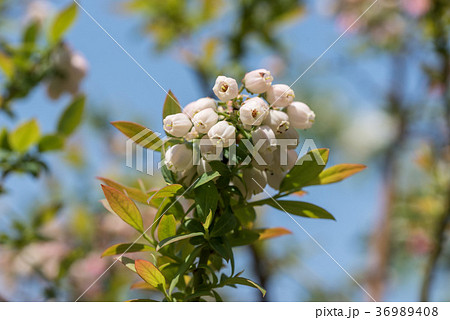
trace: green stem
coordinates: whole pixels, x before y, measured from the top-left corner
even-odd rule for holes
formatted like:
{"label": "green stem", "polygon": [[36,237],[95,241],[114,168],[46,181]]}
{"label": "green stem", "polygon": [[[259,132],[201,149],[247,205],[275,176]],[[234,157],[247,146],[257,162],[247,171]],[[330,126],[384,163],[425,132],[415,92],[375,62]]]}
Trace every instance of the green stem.
{"label": "green stem", "polygon": [[[193,293],[195,293],[202,290],[202,286],[204,285],[204,281],[203,276],[205,274],[205,270],[204,268],[200,268],[196,267],[198,268],[193,272],[194,277],[193,280]],[[205,265],[207,265],[209,258],[210,254],[210,250],[209,247],[205,247],[201,250],[200,255],[200,260],[199,258],[198,266]],[[200,298],[198,298],[194,301],[199,301]]]}

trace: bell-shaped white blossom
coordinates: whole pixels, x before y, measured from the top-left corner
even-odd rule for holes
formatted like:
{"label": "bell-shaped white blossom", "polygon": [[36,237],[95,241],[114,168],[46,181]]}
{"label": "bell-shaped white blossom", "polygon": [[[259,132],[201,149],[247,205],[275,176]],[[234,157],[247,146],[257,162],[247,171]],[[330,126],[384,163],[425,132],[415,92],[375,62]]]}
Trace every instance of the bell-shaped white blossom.
{"label": "bell-shaped white blossom", "polygon": [[183,137],[189,142],[191,142],[196,139],[199,138],[200,135],[199,132],[196,131],[195,127],[190,128],[192,129]]}
{"label": "bell-shaped white blossom", "polygon": [[295,128],[291,126],[290,125],[289,129],[281,133],[277,133],[276,136],[278,146],[279,145],[286,144],[288,149],[294,149],[298,146],[299,142],[299,134]]}
{"label": "bell-shaped white blossom", "polygon": [[281,170],[271,169],[266,169],[265,171],[266,173],[267,181],[270,187],[271,187],[276,190],[279,190],[281,183],[285,176],[285,175]]}
{"label": "bell-shaped white blossom", "polygon": [[183,113],[187,114],[191,119],[199,112],[206,109],[210,108],[211,109],[216,110],[217,105],[215,100],[211,98],[207,97],[203,98],[201,98],[186,105],[184,109],[183,108]]}
{"label": "bell-shaped white blossom", "polygon": [[258,150],[258,152],[253,154],[252,160],[251,163],[255,168],[262,170],[266,169],[273,165],[274,157],[274,153],[273,151],[265,150]]}
{"label": "bell-shaped white blossom", "polygon": [[257,128],[257,129],[252,132],[252,143],[254,147],[258,149],[259,152],[273,152],[276,148],[276,137],[274,131],[268,125],[264,125]]}
{"label": "bell-shaped white blossom", "polygon": [[166,165],[168,169],[174,172],[179,172],[187,170],[193,167],[193,151],[184,144],[178,144],[173,146],[169,147],[165,154],[165,158],[164,160]]}
{"label": "bell-shaped white blossom", "polygon": [[256,98],[251,98],[245,101],[242,105],[239,110],[240,114],[240,119],[243,124],[247,126],[253,126],[251,125],[257,126],[261,124],[268,114],[269,108],[266,102],[262,99],[258,97],[254,97]]}
{"label": "bell-shaped white blossom", "polygon": [[176,113],[178,114],[173,114],[166,117],[163,121],[164,126],[164,130],[169,134],[176,137],[182,137],[186,135],[190,130],[192,126],[192,124],[189,118],[186,114],[182,113]]}
{"label": "bell-shaped white blossom", "polygon": [[235,142],[236,134],[236,128],[232,125],[230,124],[226,121],[220,121],[212,127],[208,132],[208,135],[210,139],[224,147],[228,147],[234,143]]}
{"label": "bell-shaped white blossom", "polygon": [[266,173],[262,171],[255,168],[246,168],[242,170],[243,174],[243,178],[246,188],[246,199],[250,199],[254,195],[261,193],[264,189],[267,184],[267,180]]}
{"label": "bell-shaped white blossom", "polygon": [[219,160],[223,157],[222,156],[223,147],[221,143],[217,144],[217,140],[215,141],[211,139],[207,136],[205,135],[200,139],[199,144],[200,153],[203,159],[210,161]]}
{"label": "bell-shaped white blossom", "polygon": [[216,80],[213,90],[217,97],[222,101],[227,101],[236,98],[239,92],[238,85],[235,79],[223,76],[219,76]]}
{"label": "bell-shaped white blossom", "polygon": [[257,69],[246,74],[243,80],[244,85],[247,90],[248,91],[255,94],[260,94],[266,92],[271,86],[273,78],[269,70],[263,69]]}
{"label": "bell-shaped white blossom", "polygon": [[276,134],[280,134],[288,130],[290,125],[289,118],[289,116],[284,112],[277,110],[273,110],[272,108],[263,123],[264,124],[268,125]]}
{"label": "bell-shaped white blossom", "polygon": [[294,91],[288,86],[284,84],[277,84],[272,86],[267,90],[266,94],[266,98],[270,105],[274,107],[281,108],[290,105],[295,97]]}
{"label": "bell-shaped white blossom", "polygon": [[311,128],[312,124],[314,123],[315,117],[315,113],[304,103],[296,101],[292,103],[287,107],[287,113],[289,117],[290,122],[292,126],[298,129],[307,129]]}
{"label": "bell-shaped white blossom", "polygon": [[85,58],[80,54],[71,50],[67,45],[62,45],[55,53],[52,57],[52,63],[56,73],[49,79],[47,90],[48,96],[52,99],[57,99],[64,93],[69,93],[73,95],[78,93],[80,84],[87,72],[88,68],[88,64]]}
{"label": "bell-shaped white blossom", "polygon": [[201,112],[196,113],[192,119],[192,123],[193,122],[197,132],[202,133],[207,133],[211,127],[217,123],[218,121],[218,115],[213,109],[209,108],[205,109],[200,111]]}

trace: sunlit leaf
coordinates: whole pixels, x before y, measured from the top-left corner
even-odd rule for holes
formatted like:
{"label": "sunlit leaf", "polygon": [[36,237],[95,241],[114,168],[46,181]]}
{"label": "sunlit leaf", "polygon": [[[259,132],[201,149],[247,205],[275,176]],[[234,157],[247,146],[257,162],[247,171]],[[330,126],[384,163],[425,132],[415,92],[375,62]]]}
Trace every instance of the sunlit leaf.
{"label": "sunlit leaf", "polygon": [[310,185],[322,185],[334,183],[341,181],[367,168],[365,165],[357,164],[338,164],[322,171],[317,179],[316,179],[307,184]]}
{"label": "sunlit leaf", "polygon": [[206,183],[215,179],[218,177],[220,177],[220,173],[218,172],[207,172],[209,173],[204,173],[198,180],[193,187],[194,189],[203,185]]}
{"label": "sunlit leaf", "polygon": [[164,187],[159,190],[151,196],[151,199],[166,198],[174,197],[176,195],[180,194],[183,189],[183,186],[179,184],[173,184]]}
{"label": "sunlit leaf", "polygon": [[259,239],[257,240],[263,240],[277,237],[289,234],[292,234],[292,232],[284,228],[280,227],[276,227],[274,228],[260,229],[256,231],[259,233]]}
{"label": "sunlit leaf", "polygon": [[61,134],[67,136],[73,133],[81,122],[85,105],[86,99],[84,95],[82,95],[75,98],[67,107],[64,111],[59,119],[57,127],[57,131]]}
{"label": "sunlit leaf", "polygon": [[158,228],[158,237],[160,241],[165,239],[167,238],[174,237],[176,234],[176,220],[174,216],[172,215],[164,215],[160,220],[160,222]]}
{"label": "sunlit leaf", "polygon": [[224,285],[243,285],[255,288],[259,290],[261,292],[264,297],[266,293],[266,290],[256,283],[249,279],[248,279],[241,277],[235,277],[233,278],[228,278],[224,283]]}
{"label": "sunlit leaf", "polygon": [[157,289],[146,282],[142,281],[140,281],[135,283],[130,286],[130,289],[135,290],[157,290]]}
{"label": "sunlit leaf", "polygon": [[77,4],[73,3],[67,7],[56,16],[50,28],[48,38],[51,43],[55,43],[59,42],[64,35],[71,26],[75,20],[77,15]]}
{"label": "sunlit leaf", "polygon": [[115,121],[110,123],[114,126],[126,136],[134,142],[145,148],[157,151],[160,151],[161,149],[162,142],[158,135],[151,130],[143,126],[133,122],[123,121]]}
{"label": "sunlit leaf", "polygon": [[102,177],[96,177],[103,182],[107,185],[116,189],[124,193],[130,197],[132,199],[146,204],[148,199],[154,192],[155,191],[151,191],[147,193],[144,192],[139,189],[131,187],[125,186],[121,184],[110,179],[109,179]]}
{"label": "sunlit leaf", "polygon": [[137,243],[121,243],[112,246],[107,249],[102,253],[101,257],[116,255],[125,253],[140,252],[154,251],[155,249],[149,245]]}
{"label": "sunlit leaf", "polygon": [[280,191],[283,192],[283,191],[300,190],[304,186],[318,177],[320,173],[324,170],[325,166],[328,161],[329,149],[315,149],[308,152],[307,154],[297,161],[297,164],[292,168],[281,182]]}
{"label": "sunlit leaf", "polygon": [[181,113],[182,111],[179,103],[177,99],[171,91],[169,89],[169,91],[166,97],[163,108],[163,118],[167,117],[167,116],[172,114]]}
{"label": "sunlit leaf", "polygon": [[39,126],[37,120],[33,119],[22,124],[13,131],[8,135],[9,144],[14,151],[23,152],[27,151],[28,149],[39,141],[40,135],[40,131]]}
{"label": "sunlit leaf", "polygon": [[336,220],[329,212],[322,208],[310,203],[298,201],[284,200],[275,200],[272,198],[268,198],[270,199],[266,199],[250,203],[248,204],[252,206],[269,205],[279,210],[287,212],[291,214],[303,217],[319,219],[327,219]]}
{"label": "sunlit leaf", "polygon": [[140,259],[135,261],[135,265],[136,271],[141,278],[146,282],[152,286],[156,288],[164,288],[165,286],[165,279],[163,275],[157,267],[150,262],[143,260]]}
{"label": "sunlit leaf", "polygon": [[121,256],[116,259],[129,269],[133,271],[133,272],[137,272],[135,266],[135,261],[132,259],[128,258],[124,256]]}
{"label": "sunlit leaf", "polygon": [[157,251],[166,246],[172,243],[187,239],[205,235],[201,232],[195,232],[197,233],[192,233],[180,235],[178,235],[164,239],[165,240],[160,241],[156,249]]}
{"label": "sunlit leaf", "polygon": [[44,152],[60,150],[63,148],[65,140],[61,135],[55,134],[49,134],[51,135],[46,135],[41,138],[38,144],[38,148],[40,152]]}
{"label": "sunlit leaf", "polygon": [[14,64],[11,58],[4,54],[5,53],[0,52],[0,71],[1,69],[6,76],[6,77],[11,78],[14,74]]}
{"label": "sunlit leaf", "polygon": [[144,233],[142,218],[140,213],[135,203],[124,194],[121,192],[109,186],[101,185],[106,198],[112,210],[124,221],[141,233]]}

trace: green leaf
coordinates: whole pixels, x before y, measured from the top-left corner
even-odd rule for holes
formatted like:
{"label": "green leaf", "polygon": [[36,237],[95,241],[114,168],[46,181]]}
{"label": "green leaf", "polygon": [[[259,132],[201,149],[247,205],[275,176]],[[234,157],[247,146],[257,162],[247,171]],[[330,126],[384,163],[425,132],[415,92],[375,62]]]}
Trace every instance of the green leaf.
{"label": "green leaf", "polygon": [[211,237],[221,236],[233,230],[237,225],[237,220],[235,216],[231,213],[230,212],[226,212],[226,213],[219,217],[215,223],[212,231],[210,234]]}
{"label": "green leaf", "polygon": [[219,196],[217,189],[213,182],[211,181],[195,189],[195,196],[196,210],[199,217],[202,223],[204,223],[210,211],[215,212],[217,207]]}
{"label": "green leaf", "polygon": [[40,152],[46,152],[51,151],[60,150],[63,148],[65,140],[61,135],[55,134],[49,134],[51,135],[46,135],[41,138],[38,144],[38,148]]}
{"label": "green leaf", "polygon": [[163,118],[165,118],[169,115],[179,113],[183,112],[182,111],[180,105],[177,99],[171,91],[169,89],[169,91],[166,97],[163,108]]}
{"label": "green leaf", "polygon": [[218,172],[210,172],[206,173],[203,173],[201,177],[198,180],[193,187],[194,189],[199,187],[210,181],[211,181],[220,176],[220,173]]}
{"label": "green leaf", "polygon": [[187,255],[184,261],[180,266],[178,272],[176,276],[171,282],[169,289],[169,295],[170,295],[177,285],[181,277],[183,277],[185,273],[189,270],[193,263],[200,253],[200,252],[202,248],[201,246],[197,246],[189,255]]}
{"label": "green leaf", "polygon": [[166,183],[171,184],[175,184],[176,182],[176,180],[174,176],[174,173],[168,169],[166,165],[164,164],[161,168],[161,173]]}
{"label": "green leaf", "polygon": [[37,120],[33,119],[20,125],[12,132],[8,136],[10,145],[13,150],[19,152],[24,152],[28,150],[28,149],[39,141],[40,135],[40,131],[39,126]]}
{"label": "green leaf", "polygon": [[133,299],[129,300],[126,300],[126,302],[160,302],[160,301],[149,299]]}
{"label": "green leaf", "polygon": [[244,230],[239,230],[239,231],[228,236],[228,239],[232,247],[239,246],[249,245],[259,240],[259,233],[253,230],[252,230],[242,229]]}
{"label": "green leaf", "polygon": [[329,212],[322,208],[310,203],[298,201],[282,200],[275,200],[271,198],[251,203],[248,205],[257,206],[267,204],[279,210],[287,212],[291,214],[303,217],[319,219],[327,219],[336,220]]}
{"label": "green leaf", "polygon": [[241,206],[237,205],[237,206],[233,208],[233,211],[235,216],[243,226],[248,227],[255,221],[256,217],[256,213],[254,208],[250,206]]}
{"label": "green leaf", "polygon": [[40,24],[38,21],[34,21],[27,25],[23,33],[22,40],[23,44],[28,47],[26,48],[29,50],[33,48],[38,36],[40,29]]}
{"label": "green leaf", "polygon": [[73,3],[60,12],[56,17],[53,22],[50,28],[48,36],[50,43],[55,43],[59,42],[67,31],[71,26],[75,20],[77,15],[77,4]]}
{"label": "green leaf", "polygon": [[68,136],[73,133],[81,122],[85,105],[86,99],[84,95],[81,95],[75,98],[74,98],[72,102],[68,105],[60,117],[58,122],[57,129],[58,133],[63,135]]}
{"label": "green leaf", "polygon": [[266,293],[266,290],[256,283],[249,279],[248,279],[241,277],[235,277],[233,278],[228,278],[228,279],[224,281],[223,285],[243,285],[255,288],[259,290],[262,294],[264,297]]}
{"label": "green leaf", "polygon": [[155,249],[149,245],[137,243],[121,243],[112,246],[107,249],[102,253],[101,257],[116,255],[126,253],[141,252],[154,251]]}
{"label": "green leaf", "polygon": [[124,256],[121,256],[116,259],[129,269],[133,271],[133,272],[137,272],[135,266],[135,261],[132,259],[128,258]]}
{"label": "green leaf", "polygon": [[365,165],[357,164],[338,164],[327,169],[321,172],[319,176],[314,180],[307,184],[309,185],[322,185],[335,183],[343,180],[367,168]]}
{"label": "green leaf", "polygon": [[121,219],[141,233],[144,233],[142,218],[140,213],[135,203],[124,194],[121,192],[109,186],[101,185],[106,198],[111,208]]}
{"label": "green leaf", "polygon": [[183,187],[182,185],[178,184],[173,184],[164,187],[157,191],[151,198],[151,200],[161,198],[170,198],[182,193]]}
{"label": "green leaf", "polygon": [[310,182],[317,178],[324,169],[328,160],[329,153],[329,149],[314,149],[307,153],[307,154],[297,161],[297,163],[288,173],[281,183],[280,192],[290,191],[295,190],[299,190]]}
{"label": "green leaf", "polygon": [[174,216],[172,215],[164,215],[160,220],[160,222],[158,228],[158,238],[160,241],[174,236],[176,235],[176,220]]}
{"label": "green leaf", "polygon": [[132,199],[140,202],[146,204],[149,198],[154,192],[151,191],[147,193],[144,192],[139,189],[131,187],[125,186],[119,183],[109,179],[101,177],[97,177],[97,179],[101,181],[107,185],[116,189],[122,192]]}
{"label": "green leaf", "polygon": [[116,121],[110,123],[114,126],[126,136],[139,145],[145,148],[157,151],[161,151],[161,147],[162,143],[161,139],[151,130],[143,126],[133,122],[123,121]]}
{"label": "green leaf", "polygon": [[184,210],[182,206],[179,202],[174,200],[170,198],[160,198],[158,199],[152,199],[150,203],[151,206],[158,208],[158,210],[155,216],[154,221],[151,227],[151,231],[153,235],[160,222],[162,216],[167,215],[173,215],[177,218],[181,219],[184,215]]}
{"label": "green leaf", "polygon": [[165,279],[163,275],[157,267],[150,262],[143,260],[140,259],[135,261],[135,265],[136,271],[141,278],[145,281],[152,286],[156,288],[164,288],[165,286]]}
{"label": "green leaf", "polygon": [[13,77],[14,73],[14,68],[15,70],[14,64],[11,58],[4,54],[5,53],[0,52],[0,70],[2,70],[6,77],[10,79]]}
{"label": "green leaf", "polygon": [[192,233],[180,235],[173,236],[160,241],[156,249],[158,251],[162,248],[172,243],[187,239],[205,235],[201,232],[195,232],[197,233]]}

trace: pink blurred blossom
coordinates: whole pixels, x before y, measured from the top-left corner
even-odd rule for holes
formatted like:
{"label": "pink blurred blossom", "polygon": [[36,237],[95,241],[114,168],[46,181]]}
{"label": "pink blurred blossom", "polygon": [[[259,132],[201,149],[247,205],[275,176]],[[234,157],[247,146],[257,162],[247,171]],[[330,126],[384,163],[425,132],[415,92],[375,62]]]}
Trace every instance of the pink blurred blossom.
{"label": "pink blurred blossom", "polygon": [[430,8],[431,4],[430,0],[401,0],[401,5],[405,11],[414,17],[419,17],[427,13]]}

